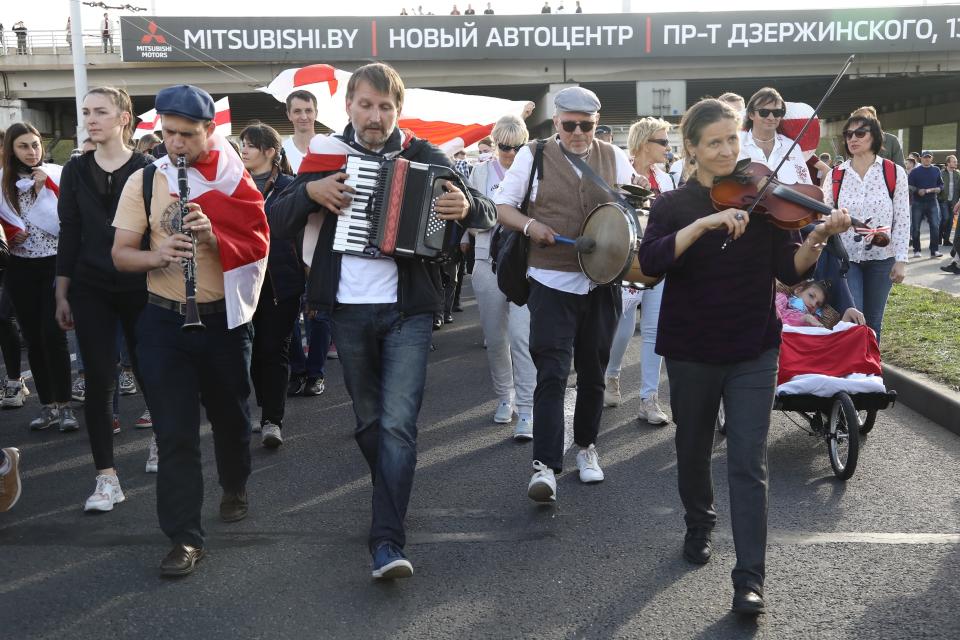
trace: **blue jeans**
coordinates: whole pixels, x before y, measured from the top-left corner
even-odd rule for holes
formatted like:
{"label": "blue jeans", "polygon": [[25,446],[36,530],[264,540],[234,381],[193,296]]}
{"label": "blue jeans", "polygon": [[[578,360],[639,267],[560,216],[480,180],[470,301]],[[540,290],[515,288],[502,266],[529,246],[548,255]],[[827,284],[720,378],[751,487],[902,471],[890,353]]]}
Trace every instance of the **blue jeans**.
{"label": "blue jeans", "polygon": [[303,349],[301,325],[299,315],[294,324],[289,350],[290,372],[292,376],[303,376],[319,378],[325,378],[325,365],[331,340],[331,322],[329,314],[318,312],[313,319],[303,318],[308,341],[309,353],[305,354]]}
{"label": "blue jeans", "polygon": [[851,262],[847,277],[849,286],[856,308],[864,314],[867,325],[873,329],[879,343],[881,334],[882,320],[889,293],[893,283],[890,278],[890,273],[895,263],[895,257],[882,260],[868,260],[860,262]]}
{"label": "blue jeans", "polygon": [[137,327],[137,355],[146,392],[153,401],[150,406],[159,455],[159,470],[157,478],[157,508],[161,529],[173,542],[203,547],[205,534],[200,520],[204,493],[200,445],[201,403],[212,427],[219,482],[225,492],[244,490],[251,468],[250,443],[251,419],[247,401],[251,387],[249,375],[253,329],[249,323],[228,331],[225,313],[205,314],[200,317],[206,326],[204,331],[188,333],[182,332],[183,315],[148,303],[144,308]]}
{"label": "blue jeans", "polygon": [[402,317],[395,304],[337,305],[332,314],[332,326],[347,389],[352,400],[356,421],[355,438],[370,469],[373,484],[372,521],[369,537],[369,548],[372,553],[382,542],[391,542],[402,548],[405,543],[404,520],[411,492],[416,464],[417,417],[422,403],[432,331],[432,313]]}
{"label": "blue jeans", "polygon": [[936,199],[928,200],[917,198],[913,203],[911,209],[911,243],[915,252],[920,252],[920,228],[924,218],[928,222],[930,237],[930,254],[932,255],[939,250],[940,232],[940,211],[939,204]]}

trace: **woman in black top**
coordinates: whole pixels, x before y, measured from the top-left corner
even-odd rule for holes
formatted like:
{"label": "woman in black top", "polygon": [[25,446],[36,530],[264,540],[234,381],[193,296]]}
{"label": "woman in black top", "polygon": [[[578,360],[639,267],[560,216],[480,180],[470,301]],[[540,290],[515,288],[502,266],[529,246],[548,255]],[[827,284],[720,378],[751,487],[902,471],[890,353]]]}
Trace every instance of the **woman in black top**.
{"label": "woman in black top", "polygon": [[[255,330],[251,362],[251,376],[257,401],[262,410],[259,428],[255,426],[253,431],[261,431],[262,446],[273,449],[282,445],[281,432],[289,373],[289,349],[292,331],[300,310],[300,298],[305,286],[303,266],[292,241],[271,237],[266,278],[253,320]],[[248,126],[240,134],[241,154],[244,164],[265,199],[265,209],[269,212],[275,197],[294,179],[289,163],[283,152],[279,134],[270,126],[259,123]]]}
{"label": "woman in black top", "polygon": [[124,498],[114,465],[112,398],[115,390],[118,358],[117,341],[118,322],[122,328],[136,372],[135,325],[146,300],[146,282],[143,274],[121,273],[115,269],[111,256],[114,232],[112,222],[123,186],[130,175],[151,163],[154,158],[131,149],[127,143],[133,120],[130,98],[124,91],[109,86],[90,90],[83,102],[84,125],[97,149],[70,161],[64,168],[58,209],[61,223],[56,282],[57,320],[63,329],[75,328],[79,347],[85,366],[86,393],[84,414],[97,474],[95,490],[85,503],[84,511],[109,511]]}
{"label": "woman in black top", "polygon": [[677,429],[678,482],[687,528],[683,554],[690,562],[702,564],[710,559],[710,534],[716,522],[711,467],[715,420],[722,397],[726,416],[728,469],[732,524],[737,560],[732,576],[735,589],[733,608],[738,613],[755,614],[763,611],[767,509],[767,438],[777,374],[781,325],[774,306],[775,278],[790,286],[805,278],[814,266],[827,238],[848,229],[851,221],[845,211],[835,211],[799,245],[792,233],[733,208],[714,213],[709,191],[715,177],[732,174],[740,151],[739,115],[726,103],[711,99],[701,101],[686,111],[681,126],[686,156],[697,167],[684,186],[659,196],[653,206],[640,250],[640,266],[647,275],[666,274],[657,335],[657,353],[664,356],[669,377],[671,406]]}

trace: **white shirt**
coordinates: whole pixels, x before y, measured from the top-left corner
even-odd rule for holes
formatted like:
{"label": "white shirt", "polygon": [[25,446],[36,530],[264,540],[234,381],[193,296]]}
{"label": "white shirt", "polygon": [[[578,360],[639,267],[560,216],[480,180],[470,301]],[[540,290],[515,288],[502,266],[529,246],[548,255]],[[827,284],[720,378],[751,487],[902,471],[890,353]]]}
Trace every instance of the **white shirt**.
{"label": "white shirt", "polygon": [[292,136],[284,140],[283,148],[294,175],[298,173],[300,165],[306,154],[300,151],[297,147]]}
{"label": "white shirt", "polygon": [[[865,223],[869,217],[868,227],[890,227],[891,243],[886,247],[875,247],[865,249],[865,241],[855,242],[853,231],[849,229],[840,236],[851,261],[881,260],[893,257],[899,262],[908,262],[908,245],[911,220],[907,174],[902,167],[896,166],[897,181],[892,202],[883,174],[882,159],[878,155],[862,179],[852,167],[850,158],[838,167],[844,171],[838,199],[841,206],[847,208],[851,216]],[[832,207],[837,207],[833,200],[832,171],[825,177],[823,185],[825,203]]]}
{"label": "white shirt", "polygon": [[362,257],[344,254],[341,260],[340,278],[336,298],[341,304],[388,304],[397,302],[398,272],[394,259],[389,257],[374,258]]}
{"label": "white shirt", "polygon": [[[769,159],[755,141],[751,130],[741,132],[741,150],[739,159],[751,158],[752,160],[763,164],[772,170],[776,168],[793,143],[792,139],[776,132],[774,146]],[[790,155],[790,159],[783,163],[777,174],[779,181],[785,184],[812,184],[802,151],[797,144]]]}
{"label": "white shirt", "polygon": [[[528,146],[524,146],[517,154],[513,163],[503,179],[497,192],[492,197],[495,204],[506,204],[519,209],[525,195],[533,163],[533,154]],[[584,295],[596,286],[581,272],[568,272],[532,267],[528,267],[527,275],[545,286],[568,293]],[[612,145],[616,161],[616,184],[630,184],[634,175],[634,170],[626,154],[618,147]],[[530,203],[535,202],[539,181],[534,180],[531,190]],[[567,159],[577,176],[582,178],[581,172]]]}

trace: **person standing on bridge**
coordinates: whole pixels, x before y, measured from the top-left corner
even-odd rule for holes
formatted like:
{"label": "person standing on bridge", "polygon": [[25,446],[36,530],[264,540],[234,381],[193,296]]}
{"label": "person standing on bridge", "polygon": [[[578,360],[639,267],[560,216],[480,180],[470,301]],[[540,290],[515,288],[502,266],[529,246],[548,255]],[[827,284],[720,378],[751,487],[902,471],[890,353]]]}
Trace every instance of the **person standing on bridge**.
{"label": "person standing on bridge", "polygon": [[108,47],[109,49],[109,53],[114,53],[113,36],[113,31],[110,19],[109,14],[105,12],[101,23],[102,49],[102,53],[108,53]]}
{"label": "person standing on bridge", "polygon": [[[397,127],[404,98],[404,82],[393,68],[380,62],[359,67],[348,79],[345,107],[351,121],[340,136],[315,136],[296,180],[277,197],[270,210],[271,228],[278,237],[292,239],[304,234],[304,245],[313,244],[308,289],[308,307],[331,313],[344,378],[356,418],[354,436],[370,469],[373,486],[372,521],[368,539],[375,580],[412,577],[414,568],[402,551],[406,540],[404,522],[412,488],[416,463],[417,420],[423,396],[434,314],[441,309],[443,297],[438,264],[418,257],[367,258],[333,251],[339,216],[349,213],[354,189],[343,182],[349,177],[344,171],[348,154],[376,155],[387,159],[399,158],[453,168],[447,156],[437,147]],[[437,198],[433,207],[441,220],[458,221],[465,227],[488,229],[495,223],[495,205],[473,188],[464,193],[449,181],[445,183],[447,192]]]}
{"label": "person standing on bridge", "polygon": [[[161,528],[174,545],[160,565],[162,577],[190,575],[205,554],[205,533],[200,520],[204,492],[200,448],[201,403],[211,424],[219,479],[223,492],[219,515],[224,522],[241,521],[249,512],[246,485],[251,469],[250,447],[249,374],[253,331],[251,322],[265,274],[269,235],[262,197],[238,156],[216,131],[214,101],[206,91],[187,84],[161,89],[154,105],[161,118],[167,155],[131,176],[124,187],[113,223],[116,228],[112,257],[119,272],[147,272],[148,297],[137,328],[137,349],[144,386],[151,399],[151,412],[158,445],[157,510]],[[203,330],[185,331],[185,275],[182,259],[195,259],[196,301]],[[184,156],[190,200],[181,221],[177,156]],[[191,233],[193,240],[178,230],[181,224]],[[144,235],[149,233],[149,249],[143,249]]]}
{"label": "person standing on bridge", "polygon": [[850,219],[845,211],[835,211],[799,245],[795,235],[763,220],[752,220],[746,212],[730,208],[716,213],[709,194],[715,177],[733,174],[740,154],[739,115],[727,104],[710,98],[693,105],[682,118],[681,129],[685,155],[696,169],[682,188],[660,195],[654,203],[639,252],[640,268],[650,276],[666,274],[657,335],[657,352],[665,357],[676,433],[678,488],[685,511],[686,533],[682,553],[690,563],[706,564],[711,558],[711,537],[717,518],[711,469],[716,419],[722,398],[727,428],[727,456],[732,524],[737,561],[732,576],[734,587],[733,610],[741,614],[763,613],[768,501],[767,439],[776,384],[781,328],[774,302],[774,278],[791,286],[809,275],[828,237],[849,228]]}
{"label": "person standing on bridge", "polygon": [[[556,234],[576,237],[589,212],[611,199],[603,185],[630,184],[635,174],[627,156],[616,146],[594,139],[601,104],[595,93],[581,87],[569,87],[556,94],[553,122],[558,133],[543,144],[534,142],[520,150],[495,196],[500,222],[507,228],[519,230],[530,238],[529,255],[530,352],[538,373],[534,397],[534,423],[533,474],[528,485],[528,496],[536,502],[549,503],[556,502],[556,474],[562,470],[564,451],[564,395],[572,361],[577,373],[576,409],[573,420],[574,440],[578,448],[576,459],[581,483],[597,483],[605,479],[595,446],[604,404],[604,373],[608,363],[612,339],[621,313],[620,285],[597,286],[581,272],[575,247],[556,244]],[[529,217],[520,211],[525,201],[529,202]],[[530,183],[535,171],[540,178]]]}

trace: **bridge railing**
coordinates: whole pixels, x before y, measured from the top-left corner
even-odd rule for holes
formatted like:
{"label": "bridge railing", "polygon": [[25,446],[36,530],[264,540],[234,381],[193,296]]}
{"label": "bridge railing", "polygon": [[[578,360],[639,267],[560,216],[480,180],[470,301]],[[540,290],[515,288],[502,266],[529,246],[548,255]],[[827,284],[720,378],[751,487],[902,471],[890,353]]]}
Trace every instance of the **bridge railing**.
{"label": "bridge railing", "polygon": [[[28,30],[25,35],[15,33],[11,30],[4,30],[2,41],[0,45],[0,55],[72,55],[71,36],[66,30]],[[104,53],[102,34],[96,30],[84,30],[82,34],[82,41],[85,51],[89,53]],[[109,41],[105,50],[119,55],[120,49],[120,32],[116,29],[113,33],[113,41],[112,52]]]}

